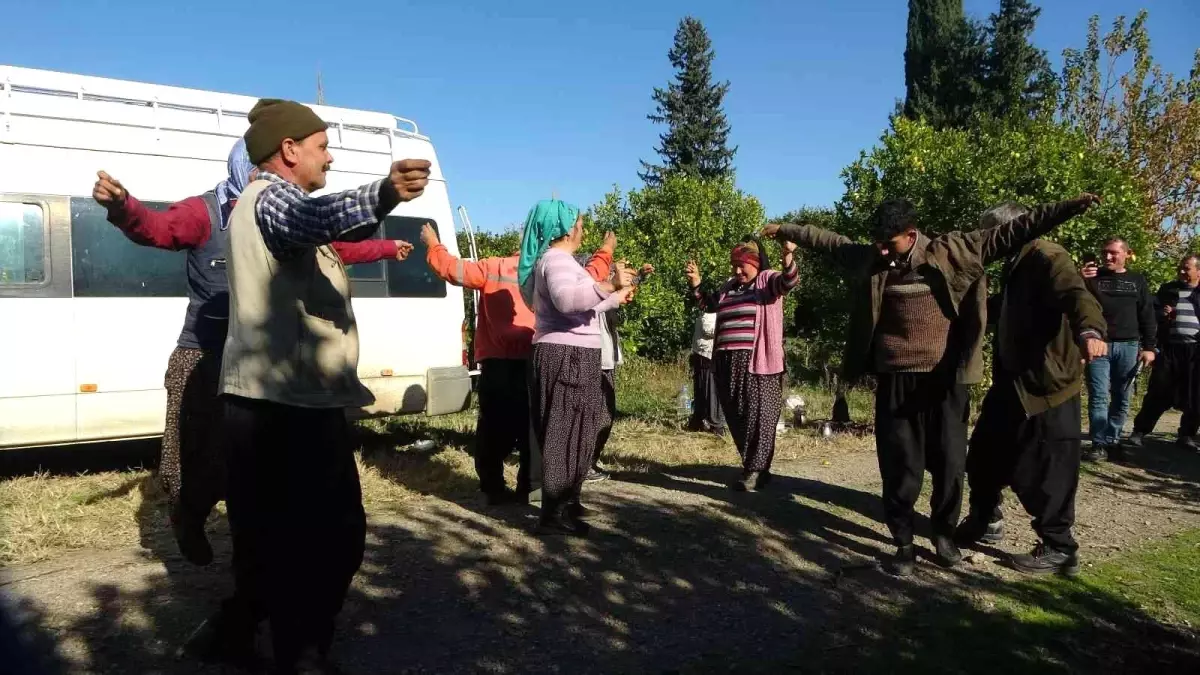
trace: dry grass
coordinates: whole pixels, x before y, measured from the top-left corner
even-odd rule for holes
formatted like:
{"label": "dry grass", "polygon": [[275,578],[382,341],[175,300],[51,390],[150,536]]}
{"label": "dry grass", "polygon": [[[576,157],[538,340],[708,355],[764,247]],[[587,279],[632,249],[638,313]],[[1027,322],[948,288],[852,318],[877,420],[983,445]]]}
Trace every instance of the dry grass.
{"label": "dry grass", "polygon": [[[47,560],[70,551],[136,548],[153,538],[167,536],[165,498],[150,470],[133,470],[69,476],[33,475],[0,480],[0,565],[19,565]],[[365,504],[369,513],[391,510],[427,494],[450,499],[472,495],[477,490],[470,447],[475,421],[474,410],[436,418],[408,417],[362,422],[359,464]],[[737,457],[731,439],[683,432],[674,407],[680,384],[688,379],[685,364],[654,364],[634,359],[618,370],[618,407],[621,412],[605,455],[605,463],[614,470],[638,472],[690,465],[736,465]],[[829,440],[820,439],[812,430],[790,430],[780,438],[777,457],[782,460],[820,456],[835,462],[838,454],[869,448],[870,438],[844,434]],[[823,391],[803,390],[811,415],[827,417],[833,398]],[[867,397],[851,397],[851,410],[857,420],[869,414]],[[433,450],[413,449],[412,443],[426,438],[436,442]],[[219,509],[210,522],[210,529],[222,528],[223,512]],[[507,468],[509,484],[515,483],[515,456]]]}

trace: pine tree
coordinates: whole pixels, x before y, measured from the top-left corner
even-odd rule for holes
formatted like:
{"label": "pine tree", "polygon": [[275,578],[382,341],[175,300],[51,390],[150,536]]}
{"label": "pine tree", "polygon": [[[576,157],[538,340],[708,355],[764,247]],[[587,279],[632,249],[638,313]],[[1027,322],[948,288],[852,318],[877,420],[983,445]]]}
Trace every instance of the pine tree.
{"label": "pine tree", "polygon": [[1036,48],[1030,41],[1041,9],[1033,5],[1027,0],[1001,0],[999,11],[990,16],[987,32],[988,48],[985,65],[984,97],[981,106],[989,115],[1000,117],[1012,115],[1033,116],[1043,113],[1052,113],[1057,99],[1057,80],[1044,50]]}
{"label": "pine tree", "polygon": [[660,145],[656,150],[662,162],[661,166],[641,161],[643,171],[638,174],[648,185],[659,185],[665,176],[678,173],[704,178],[719,178],[733,174],[732,159],[737,149],[726,147],[730,128],[722,107],[723,99],[729,88],[729,82],[713,83],[711,68],[714,55],[711,42],[701,22],[689,16],[681,20],[668,56],[677,73],[666,89],[654,88],[653,99],[656,103],[656,112],[647,116],[652,122],[668,124],[667,132],[660,135]]}

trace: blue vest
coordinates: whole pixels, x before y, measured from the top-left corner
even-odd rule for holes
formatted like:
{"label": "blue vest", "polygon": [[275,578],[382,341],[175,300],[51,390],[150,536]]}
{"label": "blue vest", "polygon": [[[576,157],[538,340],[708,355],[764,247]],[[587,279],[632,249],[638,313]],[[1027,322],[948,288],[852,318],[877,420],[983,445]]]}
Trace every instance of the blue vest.
{"label": "blue vest", "polygon": [[[210,236],[203,245],[189,250],[186,255],[186,267],[189,302],[182,331],[178,340],[178,346],[186,348],[219,351],[223,350],[229,321],[229,299],[226,258],[229,235],[227,228],[223,228],[222,223],[228,221],[228,212],[223,219],[215,193],[210,191],[201,195],[209,213],[210,223]],[[232,203],[226,205],[226,210],[231,211],[233,207]]]}

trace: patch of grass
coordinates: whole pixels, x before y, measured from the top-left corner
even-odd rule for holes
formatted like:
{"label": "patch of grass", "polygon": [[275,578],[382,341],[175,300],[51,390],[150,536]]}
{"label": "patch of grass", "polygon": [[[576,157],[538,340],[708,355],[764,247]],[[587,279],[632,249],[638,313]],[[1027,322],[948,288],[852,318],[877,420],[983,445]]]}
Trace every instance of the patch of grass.
{"label": "patch of grass", "polygon": [[1190,530],[1099,564],[1074,581],[1056,577],[1025,579],[1010,583],[996,580],[982,582],[973,594],[941,594],[930,602],[913,603],[885,625],[851,627],[849,640],[860,647],[853,667],[859,672],[927,673],[1098,672],[1190,672],[1200,661],[1194,628],[1200,621],[1200,530]]}
{"label": "patch of grass", "polygon": [[0,513],[3,517],[0,535],[0,564],[18,564],[36,562],[66,551],[85,549],[110,549],[137,545],[139,540],[139,512],[145,499],[161,501],[161,492],[148,471],[124,471],[61,477],[39,474],[0,481]]}

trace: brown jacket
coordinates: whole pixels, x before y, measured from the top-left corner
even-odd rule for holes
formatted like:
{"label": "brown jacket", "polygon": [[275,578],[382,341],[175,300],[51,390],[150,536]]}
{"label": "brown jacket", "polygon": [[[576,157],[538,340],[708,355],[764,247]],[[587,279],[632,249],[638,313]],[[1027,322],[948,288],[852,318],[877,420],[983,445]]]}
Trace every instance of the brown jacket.
{"label": "brown jacket", "polygon": [[[924,275],[943,310],[952,320],[952,342],[947,348],[959,350],[954,357],[958,383],[975,384],[983,379],[982,348],[985,334],[987,292],[985,266],[1018,250],[1027,243],[1049,232],[1058,225],[1085,210],[1087,202],[1076,199],[1035,207],[1027,214],[996,227],[965,232],[951,232],[932,239],[919,234],[912,256],[912,266]],[[806,248],[827,252],[850,273],[852,282],[861,282],[862,287],[852,299],[850,323],[843,360],[843,377],[851,383],[872,372],[872,345],[886,283],[887,270],[875,245],[854,242],[846,236],[809,225],[784,224],[778,235]]]}
{"label": "brown jacket", "polygon": [[1039,239],[1024,246],[1012,263],[1001,301],[994,367],[996,386],[1008,386],[1007,382],[1014,382],[1027,416],[1036,415],[1079,395],[1084,371],[1079,343],[1086,337],[1104,339],[1107,326],[1100,304],[1088,289],[1067,251],[1057,244]]}

